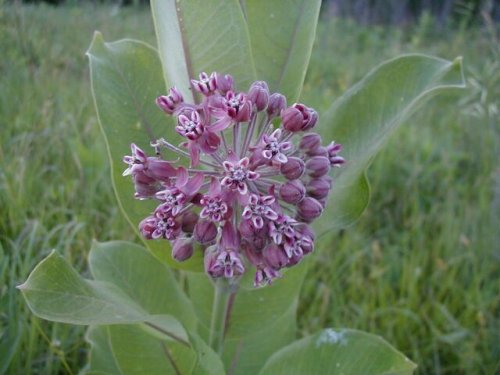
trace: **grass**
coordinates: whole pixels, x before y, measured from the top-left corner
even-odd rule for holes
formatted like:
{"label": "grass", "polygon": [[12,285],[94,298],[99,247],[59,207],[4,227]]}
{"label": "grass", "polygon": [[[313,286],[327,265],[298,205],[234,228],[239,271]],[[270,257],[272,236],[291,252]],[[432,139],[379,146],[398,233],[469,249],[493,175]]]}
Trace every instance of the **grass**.
{"label": "grass", "polygon": [[[374,162],[369,172],[374,196],[368,210],[357,223],[338,234],[324,238],[303,290],[299,317],[303,334],[328,325],[363,329],[381,335],[419,364],[418,374],[492,374],[499,370],[499,237],[493,237],[500,224],[500,170],[497,164],[500,144],[499,112],[500,76],[498,41],[494,25],[480,29],[436,32],[429,20],[407,30],[360,26],[347,21],[322,20],[304,91],[304,101],[322,110],[377,63],[404,52],[426,52],[450,59],[463,54],[470,88],[464,95],[437,99],[406,122]],[[147,8],[122,9],[102,6],[62,7],[4,5],[0,11],[0,70],[2,78],[0,94],[0,370],[8,374],[76,374],[86,359],[82,328],[45,322],[31,315],[14,286],[23,282],[35,264],[55,247],[83,271],[91,240],[129,239],[127,223],[121,218],[111,190],[108,167],[91,99],[87,63],[84,53],[96,28],[109,40],[132,36],[154,44],[154,33]]]}

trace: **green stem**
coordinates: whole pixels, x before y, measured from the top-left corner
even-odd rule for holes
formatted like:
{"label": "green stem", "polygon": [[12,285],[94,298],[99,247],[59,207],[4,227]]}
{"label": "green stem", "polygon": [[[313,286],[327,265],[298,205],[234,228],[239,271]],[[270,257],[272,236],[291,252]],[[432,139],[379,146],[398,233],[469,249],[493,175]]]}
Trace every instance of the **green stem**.
{"label": "green stem", "polygon": [[230,295],[232,291],[231,287],[225,279],[221,278],[215,281],[214,289],[214,298],[213,302],[209,338],[209,344],[212,349],[220,355],[222,355],[227,311],[228,311],[228,304]]}

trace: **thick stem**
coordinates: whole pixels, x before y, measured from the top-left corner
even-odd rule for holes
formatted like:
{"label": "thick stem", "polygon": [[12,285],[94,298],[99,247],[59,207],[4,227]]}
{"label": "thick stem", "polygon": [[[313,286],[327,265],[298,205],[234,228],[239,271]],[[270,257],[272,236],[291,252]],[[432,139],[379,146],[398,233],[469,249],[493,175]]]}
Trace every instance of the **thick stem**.
{"label": "thick stem", "polygon": [[229,298],[232,291],[232,288],[224,278],[218,278],[214,284],[214,295],[209,337],[209,346],[220,355],[222,355],[226,320],[228,309]]}

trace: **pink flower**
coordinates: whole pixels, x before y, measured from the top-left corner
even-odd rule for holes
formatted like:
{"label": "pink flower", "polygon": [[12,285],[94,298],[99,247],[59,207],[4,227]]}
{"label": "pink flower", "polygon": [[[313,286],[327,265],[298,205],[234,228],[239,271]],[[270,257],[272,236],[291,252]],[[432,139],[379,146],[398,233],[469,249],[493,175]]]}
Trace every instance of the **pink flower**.
{"label": "pink flower", "polygon": [[199,115],[197,111],[194,110],[190,112],[190,117],[184,114],[180,114],[178,118],[178,124],[175,129],[182,136],[194,141],[202,135],[204,131],[204,127],[202,123]]}
{"label": "pink flower", "polygon": [[157,98],[156,103],[160,108],[168,114],[173,114],[177,110],[182,107],[183,102],[183,97],[179,90],[175,86],[169,90],[169,94],[165,96],[161,96]]}
{"label": "pink flower", "polygon": [[216,86],[216,73],[214,72],[210,74],[210,77],[207,73],[203,72],[199,74],[199,80],[195,80],[193,79],[192,78],[191,83],[195,90],[207,96],[215,92]]}
{"label": "pink flower", "polygon": [[225,171],[225,177],[221,180],[221,185],[232,190],[236,190],[242,195],[246,195],[248,192],[248,182],[256,180],[259,176],[259,174],[249,169],[249,159],[250,158],[246,157],[236,162],[226,161],[223,162],[223,166]]}
{"label": "pink flower", "polygon": [[[332,185],[332,180],[328,175],[331,168],[340,166],[346,161],[339,155],[342,146],[333,142],[324,147],[320,135],[309,131],[317,124],[318,116],[315,110],[300,103],[287,107],[286,97],[279,93],[270,94],[267,83],[261,81],[253,82],[248,93],[235,91],[233,79],[230,75],[201,73],[198,80],[191,80],[192,88],[203,95],[200,104],[185,103],[179,91],[173,87],[167,95],[157,97],[157,105],[168,115],[172,115],[176,120],[175,131],[185,139],[180,145],[175,145],[162,138],[152,143],[156,156],[149,156],[135,144],[131,144],[131,155],[122,158],[127,165],[124,175],[132,176],[136,199],[152,199],[158,203],[156,209],[139,224],[140,233],[148,240],[168,240],[172,245],[172,257],[180,262],[188,259],[199,249],[204,252],[204,270],[213,278],[238,279],[246,272],[246,266],[254,269],[254,283],[256,287],[269,284],[281,276],[280,270],[298,263],[314,249],[314,233],[308,225],[323,214]],[[166,160],[162,154],[163,148],[176,153],[180,160]]]}
{"label": "pink flower", "polygon": [[281,128],[277,128],[271,135],[264,135],[262,149],[263,147],[262,156],[267,159],[274,161],[280,164],[285,163],[288,161],[288,157],[284,154],[292,149],[292,143],[290,142],[280,140],[282,132]]}
{"label": "pink flower", "polygon": [[272,196],[266,196],[251,194],[250,196],[248,205],[245,208],[242,215],[242,219],[250,220],[255,228],[259,229],[264,227],[264,222],[267,220],[275,220],[278,218],[278,214],[272,209],[272,206],[275,202],[275,198]]}
{"label": "pink flower", "polygon": [[218,101],[212,102],[216,105],[212,105],[211,111],[217,121],[207,128],[212,132],[218,132],[225,129],[235,122],[245,122],[249,120],[252,108],[252,104],[251,102],[244,93],[237,94],[232,91],[228,91],[225,96]]}

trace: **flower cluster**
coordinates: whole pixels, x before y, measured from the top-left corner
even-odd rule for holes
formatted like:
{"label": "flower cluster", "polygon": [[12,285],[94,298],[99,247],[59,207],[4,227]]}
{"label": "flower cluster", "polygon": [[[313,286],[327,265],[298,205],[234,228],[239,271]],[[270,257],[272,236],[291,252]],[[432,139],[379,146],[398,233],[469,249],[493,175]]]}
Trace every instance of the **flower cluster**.
{"label": "flower cluster", "polygon": [[[317,111],[299,103],[288,106],[285,97],[279,93],[270,94],[267,84],[262,81],[253,82],[248,92],[235,92],[231,75],[201,73],[198,80],[191,80],[191,86],[202,99],[200,104],[185,103],[181,94],[174,86],[167,95],[157,97],[157,105],[176,120],[175,131],[186,140],[179,147],[162,138],[150,144],[156,149],[156,156],[147,156],[143,150],[132,143],[132,155],[123,157],[128,166],[123,175],[132,175],[137,199],[156,199],[159,203],[155,210],[140,223],[140,231],[146,239],[165,239],[171,241],[173,258],[181,262],[193,256],[196,243],[200,244],[204,255],[205,270],[212,277],[238,278],[251,264],[256,269],[254,281],[256,286],[268,284],[279,276],[282,268],[295,265],[314,248],[314,233],[309,225],[323,213],[333,181],[328,175],[331,168],[342,165],[345,161],[339,154],[342,146],[333,142],[325,146],[317,133],[311,132],[318,120]],[[180,166],[178,161],[164,160],[160,154],[163,147],[191,160],[189,166]]]}

